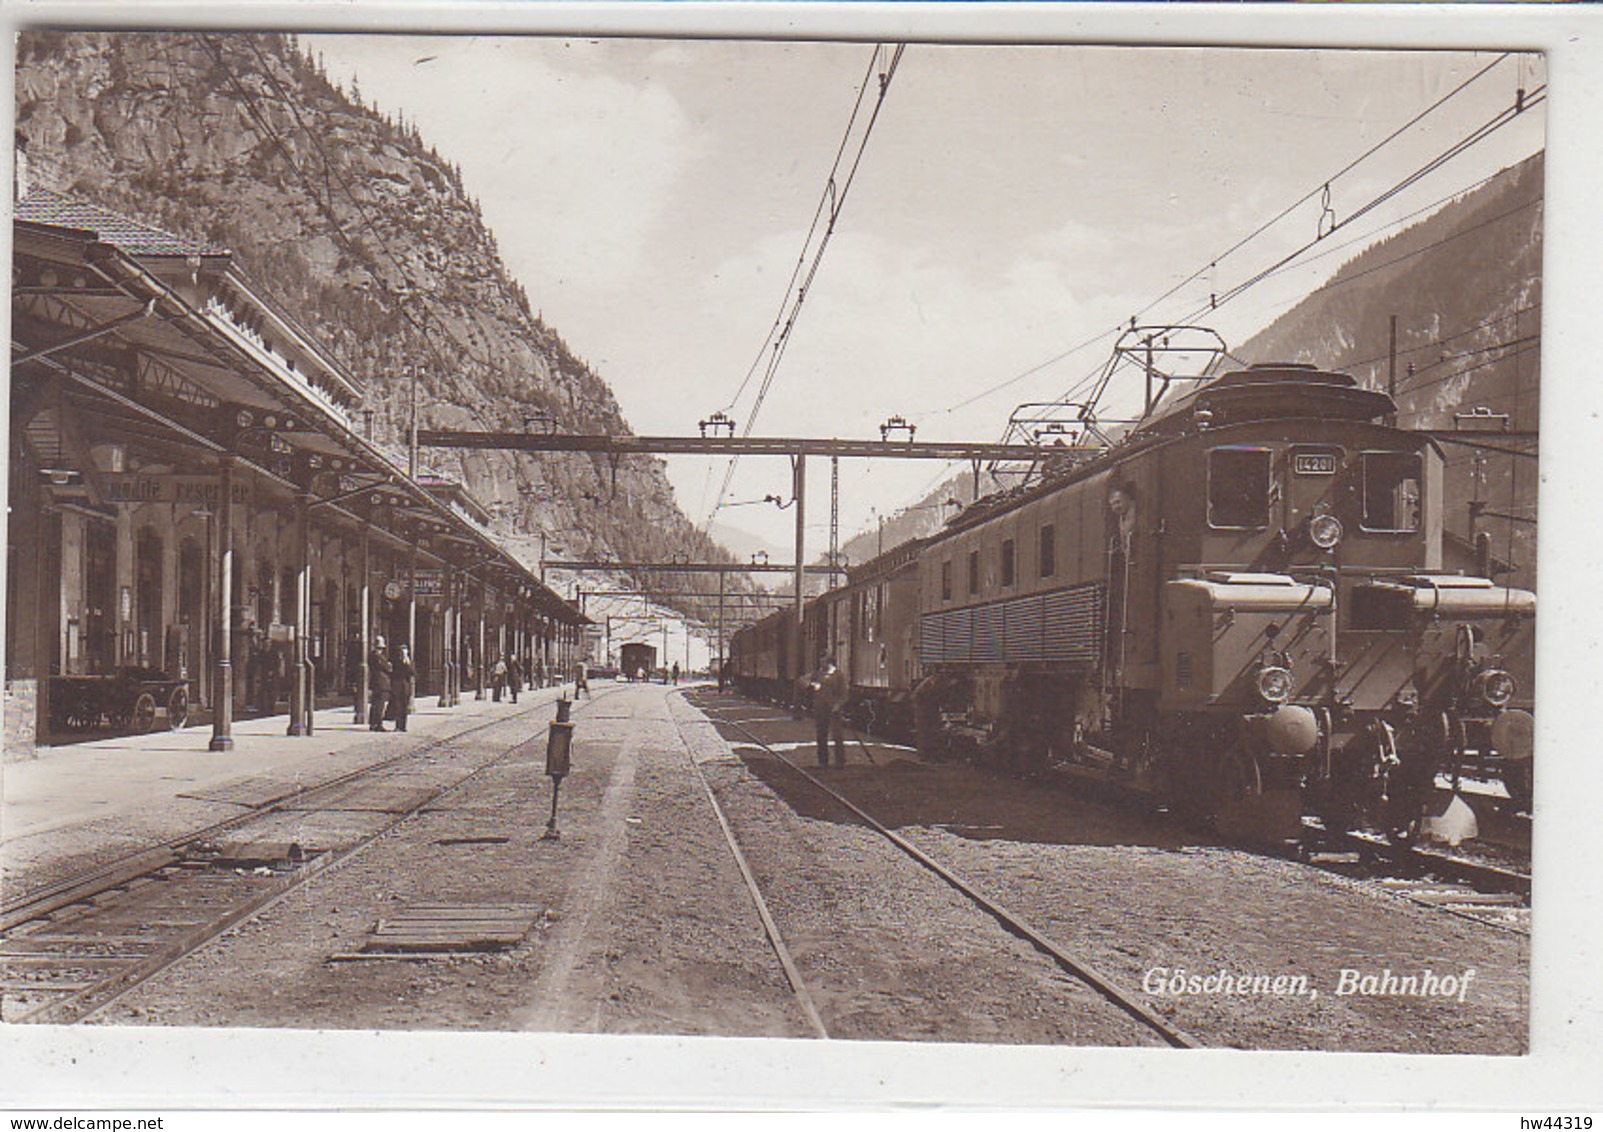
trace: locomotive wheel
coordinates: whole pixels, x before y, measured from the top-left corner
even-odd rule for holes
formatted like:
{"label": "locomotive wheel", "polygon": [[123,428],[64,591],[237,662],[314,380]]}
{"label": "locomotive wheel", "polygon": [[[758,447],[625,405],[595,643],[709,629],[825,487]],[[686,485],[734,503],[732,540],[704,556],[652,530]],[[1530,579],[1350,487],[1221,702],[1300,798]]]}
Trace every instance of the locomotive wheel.
{"label": "locomotive wheel", "polygon": [[187,689],[182,686],[174,689],[167,702],[168,723],[169,727],[174,730],[181,729],[187,721],[189,712],[189,695]]}
{"label": "locomotive wheel", "polygon": [[145,733],[150,731],[154,725],[157,707],[155,699],[149,692],[139,694],[134,704],[130,719],[131,729],[136,733]]}

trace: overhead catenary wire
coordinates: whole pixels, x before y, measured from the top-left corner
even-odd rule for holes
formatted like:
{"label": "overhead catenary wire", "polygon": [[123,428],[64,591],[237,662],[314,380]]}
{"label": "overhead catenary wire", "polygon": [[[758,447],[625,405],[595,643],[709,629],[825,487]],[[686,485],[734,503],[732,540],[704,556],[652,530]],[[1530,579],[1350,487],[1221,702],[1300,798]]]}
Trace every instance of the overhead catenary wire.
{"label": "overhead catenary wire", "polygon": [[[1034,365],[1002,382],[939,411],[944,414],[957,411],[977,403],[1038,373],[1119,333],[1120,326],[1099,333],[1040,363]],[[918,414],[914,419],[923,419],[936,413]]]}
{"label": "overhead catenary wire", "polygon": [[[1497,57],[1322,181],[1315,187],[1226,249],[1214,256],[1203,266],[1140,308],[1132,317],[1138,319],[1201,278],[1215,274],[1221,261],[1238,252],[1309,201],[1321,196],[1333,184],[1449,102],[1510,57],[1508,52]],[[968,407],[1120,332],[1125,323],[1121,324],[1085,340],[1072,348],[944,409],[920,415],[924,417],[954,412]],[[1324,231],[1321,238],[1294,254],[1299,255],[1313,245],[1321,243],[1339,229],[1378,205],[1373,204]],[[1537,98],[1527,96],[1515,102],[1514,115],[1537,104],[1545,97],[1545,86],[1531,93]],[[1066,400],[1095,380],[1099,367],[1059,399]],[[1492,179],[1494,174],[1420,211],[1427,211]],[[1190,315],[1180,322],[1191,322],[1223,303],[1219,300]],[[1274,273],[1289,265],[1289,260],[1274,265],[1269,271]],[[1432,168],[1438,167],[1446,159],[1439,155]],[[1404,221],[1394,221],[1378,230],[1382,231]],[[1411,184],[1425,174],[1416,174],[1406,183]],[[1401,191],[1404,186],[1392,189],[1391,195]],[[1473,135],[1470,144],[1479,139]],[[1463,151],[1455,147],[1453,154]],[[1236,295],[1247,288],[1240,287]],[[1509,114],[1505,109],[1500,116]]]}
{"label": "overhead catenary wire", "polygon": [[829,211],[831,226],[838,213],[838,207],[832,207],[835,179],[868,90],[878,58],[879,47],[876,51],[858,88],[858,94],[834,157],[825,185],[794,267],[783,291],[783,296],[773,323],[735,393],[721,411],[725,413],[732,411],[769,352],[771,345],[783,331],[785,319],[797,281],[806,267],[808,252],[823,216]]}
{"label": "overhead catenary wire", "polygon": [[[1433,337],[1413,345],[1399,347],[1396,355],[1400,360],[1410,355],[1436,349],[1482,330],[1519,317],[1540,309],[1540,302],[1521,306],[1515,310],[1480,321],[1449,335]],[[1390,352],[1343,363],[1343,369],[1354,369],[1388,360],[1391,356]],[[1476,350],[1490,347],[1477,347]]]}
{"label": "overhead catenary wire", "polygon": [[[1505,170],[1499,170],[1469,185],[1369,231],[1326,249],[1295,264],[1287,264],[1275,270],[1275,274],[1303,266],[1351,247],[1371,241],[1387,231],[1401,226],[1481,187],[1502,175]],[[1115,327],[1094,336],[1049,359],[944,409],[917,415],[913,419],[922,420],[935,415],[948,414],[977,403],[1077,353],[1118,334],[1122,327]],[[1327,292],[1381,268],[1405,261],[1495,221],[1541,203],[1533,200],[1501,214],[1488,221],[1460,231],[1357,274],[1333,280],[1312,291],[1310,295]],[[1103,368],[1100,364],[1061,394],[1059,400],[1067,400],[1088,388]]]}
{"label": "overhead catenary wire", "polygon": [[1316,236],[1220,295],[1210,297],[1209,303],[1196,309],[1182,321],[1191,321],[1223,306],[1299,259],[1304,253],[1323,242],[1326,238],[1382,205],[1468,149],[1507,125],[1520,113],[1545,100],[1545,86],[1525,96],[1519,108],[1511,106],[1500,111],[1473,131],[1369,200],[1348,216],[1336,221],[1327,229],[1322,226]]}
{"label": "overhead catenary wire", "polygon": [[[1366,276],[1414,258],[1436,248],[1542,204],[1541,199],[1525,202],[1417,248],[1347,276],[1335,279],[1310,292],[1310,296],[1330,291]],[[1342,247],[1364,241],[1438,207],[1492,181],[1505,171],[1500,170],[1466,187],[1342,245]],[[973,396],[941,412],[950,412],[977,402],[1100,340],[1118,332],[1117,328],[1092,339],[996,386]],[[1467,335],[1478,329],[1513,318],[1540,305],[1532,304],[1512,313],[1494,317],[1447,337],[1409,347],[1399,354],[1413,353],[1431,348]],[[1070,403],[1075,396],[1084,392],[1096,381],[1105,367],[1100,363],[1065,390],[1057,399],[1058,404]],[[1388,355],[1380,356],[1350,363],[1347,369],[1383,361]],[[1276,270],[1286,270],[1291,265],[1286,265]],[[1340,250],[1336,248],[1320,255]],[[1317,257],[1309,257],[1306,263]]]}
{"label": "overhead catenary wire", "polygon": [[[1482,187],[1506,173],[1507,169],[1501,169],[1466,186],[1406,214],[1312,255],[1306,256],[1296,263],[1287,264],[1272,271],[1270,278],[1295,268],[1300,268],[1358,245],[1369,245],[1380,235],[1408,224],[1419,217],[1430,213]],[[1533,207],[1541,207],[1540,198],[1524,203],[1468,228],[1456,231],[1438,240],[1356,273],[1334,278],[1311,291],[1307,297],[1328,292],[1381,269],[1408,260],[1494,222]]]}
{"label": "overhead catenary wire", "polygon": [[1224,251],[1212,257],[1206,266],[1196,271],[1136,312],[1134,318],[1140,319],[1153,309],[1205,275],[1213,272],[1221,261],[1234,254],[1311,200],[1329,192],[1330,186],[1470,87],[1509,57],[1506,51],[1459,84],[1309,191]]}
{"label": "overhead catenary wire", "polygon": [[[742,429],[742,437],[750,436],[789,344],[795,326],[819,270],[871,138],[906,46],[897,43],[884,70],[878,75],[877,96],[843,183],[836,182],[869,84],[873,80],[885,45],[877,45],[837,152],[795,270],[788,281],[781,312],[739,390],[725,411],[732,409],[766,355],[763,378]],[[723,503],[739,459],[731,457],[706,522],[708,529]],[[819,238],[808,265],[808,250],[816,234]],[[828,214],[820,235],[819,223]]]}
{"label": "overhead catenary wire", "polygon": [[1356,280],[1406,261],[1471,234],[1491,225],[1530,209],[1541,207],[1543,202],[1538,199],[1523,203],[1415,249],[1330,282],[1310,291],[1310,296],[1324,293],[1350,283]]}
{"label": "overhead catenary wire", "polygon": [[[1426,381],[1418,382],[1407,380],[1399,383],[1398,396],[1413,394],[1457,378],[1539,349],[1540,335],[1533,334],[1475,349],[1470,353],[1482,353],[1497,350],[1512,350],[1508,355],[1487,359]],[[1425,366],[1415,371],[1414,377],[1427,373],[1445,363],[1445,361]]]}

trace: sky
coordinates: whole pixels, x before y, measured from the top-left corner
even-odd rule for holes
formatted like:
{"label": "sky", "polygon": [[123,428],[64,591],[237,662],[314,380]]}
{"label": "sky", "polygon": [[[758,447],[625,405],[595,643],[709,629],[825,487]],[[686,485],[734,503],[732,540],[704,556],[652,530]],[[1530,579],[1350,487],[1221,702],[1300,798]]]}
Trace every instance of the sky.
{"label": "sky", "polygon": [[[1347,172],[1349,164],[1499,57],[1495,52],[1250,50],[1208,48],[909,45],[893,72],[844,200],[845,170],[836,177],[838,220],[758,415],[751,415],[774,325],[795,294],[787,285],[804,249],[838,150],[854,157],[891,53],[866,43],[319,35],[301,39],[348,88],[354,76],[364,101],[416,122],[426,142],[460,165],[507,262],[548,324],[611,386],[637,434],[694,436],[700,419],[724,410],[753,435],[875,437],[888,417],[907,417],[922,440],[999,440],[1017,403],[1055,400],[1105,363],[1120,324],[1179,321],[1375,198],[1546,80],[1540,55],[1510,56]],[[1544,111],[1540,105],[1320,244],[1305,264],[1250,289],[1207,318],[1231,345],[1244,341],[1407,215],[1432,207],[1543,147]],[[845,460],[841,468],[841,541],[918,498],[952,468],[922,462]],[[791,493],[785,460],[742,459],[716,521],[749,531],[790,557],[793,514],[753,500]],[[723,480],[725,462],[680,456],[666,462],[680,505],[696,523],[707,519]],[[827,549],[829,467],[809,461],[808,558]],[[1220,255],[1304,197],[1308,199],[1238,251]],[[865,77],[869,85],[854,127],[847,129]]]}

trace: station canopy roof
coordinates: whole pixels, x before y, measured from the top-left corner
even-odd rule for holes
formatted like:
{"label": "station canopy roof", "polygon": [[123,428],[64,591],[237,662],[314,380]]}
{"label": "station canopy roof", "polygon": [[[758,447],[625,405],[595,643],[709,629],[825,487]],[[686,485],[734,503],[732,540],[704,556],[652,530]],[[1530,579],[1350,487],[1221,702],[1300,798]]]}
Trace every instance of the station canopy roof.
{"label": "station canopy roof", "polygon": [[540,581],[484,529],[485,511],[458,485],[439,476],[414,480],[356,431],[353,418],[365,398],[359,381],[251,281],[228,250],[162,231],[75,197],[36,189],[14,207],[12,419],[41,467],[76,469],[91,505],[106,505],[89,447],[115,440],[155,463],[208,466],[229,453],[271,493],[311,496],[319,509],[332,508],[354,524],[370,520],[376,533],[509,593],[523,594],[542,614],[572,625],[589,620]]}

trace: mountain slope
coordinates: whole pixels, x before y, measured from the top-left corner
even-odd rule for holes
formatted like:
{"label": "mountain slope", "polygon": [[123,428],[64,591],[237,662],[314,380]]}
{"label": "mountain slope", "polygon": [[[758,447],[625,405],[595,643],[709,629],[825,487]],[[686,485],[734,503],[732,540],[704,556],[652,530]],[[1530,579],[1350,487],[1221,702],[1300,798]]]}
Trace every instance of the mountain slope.
{"label": "mountain slope", "polygon": [[[1326,284],[1233,352],[1251,361],[1299,360],[1350,373],[1374,389],[1390,388],[1390,320],[1397,318],[1396,392],[1400,425],[1413,428],[1500,427],[1504,418],[1511,431],[1538,429],[1544,156],[1537,154],[1412,226],[1371,247],[1342,266]],[[1537,473],[1534,458],[1447,442],[1446,524],[1449,535],[1468,538],[1470,501],[1478,499],[1487,506],[1480,528],[1492,534],[1494,555],[1513,564],[1512,581],[1535,585]],[[1490,414],[1491,420],[1462,420],[1478,410]]]}

